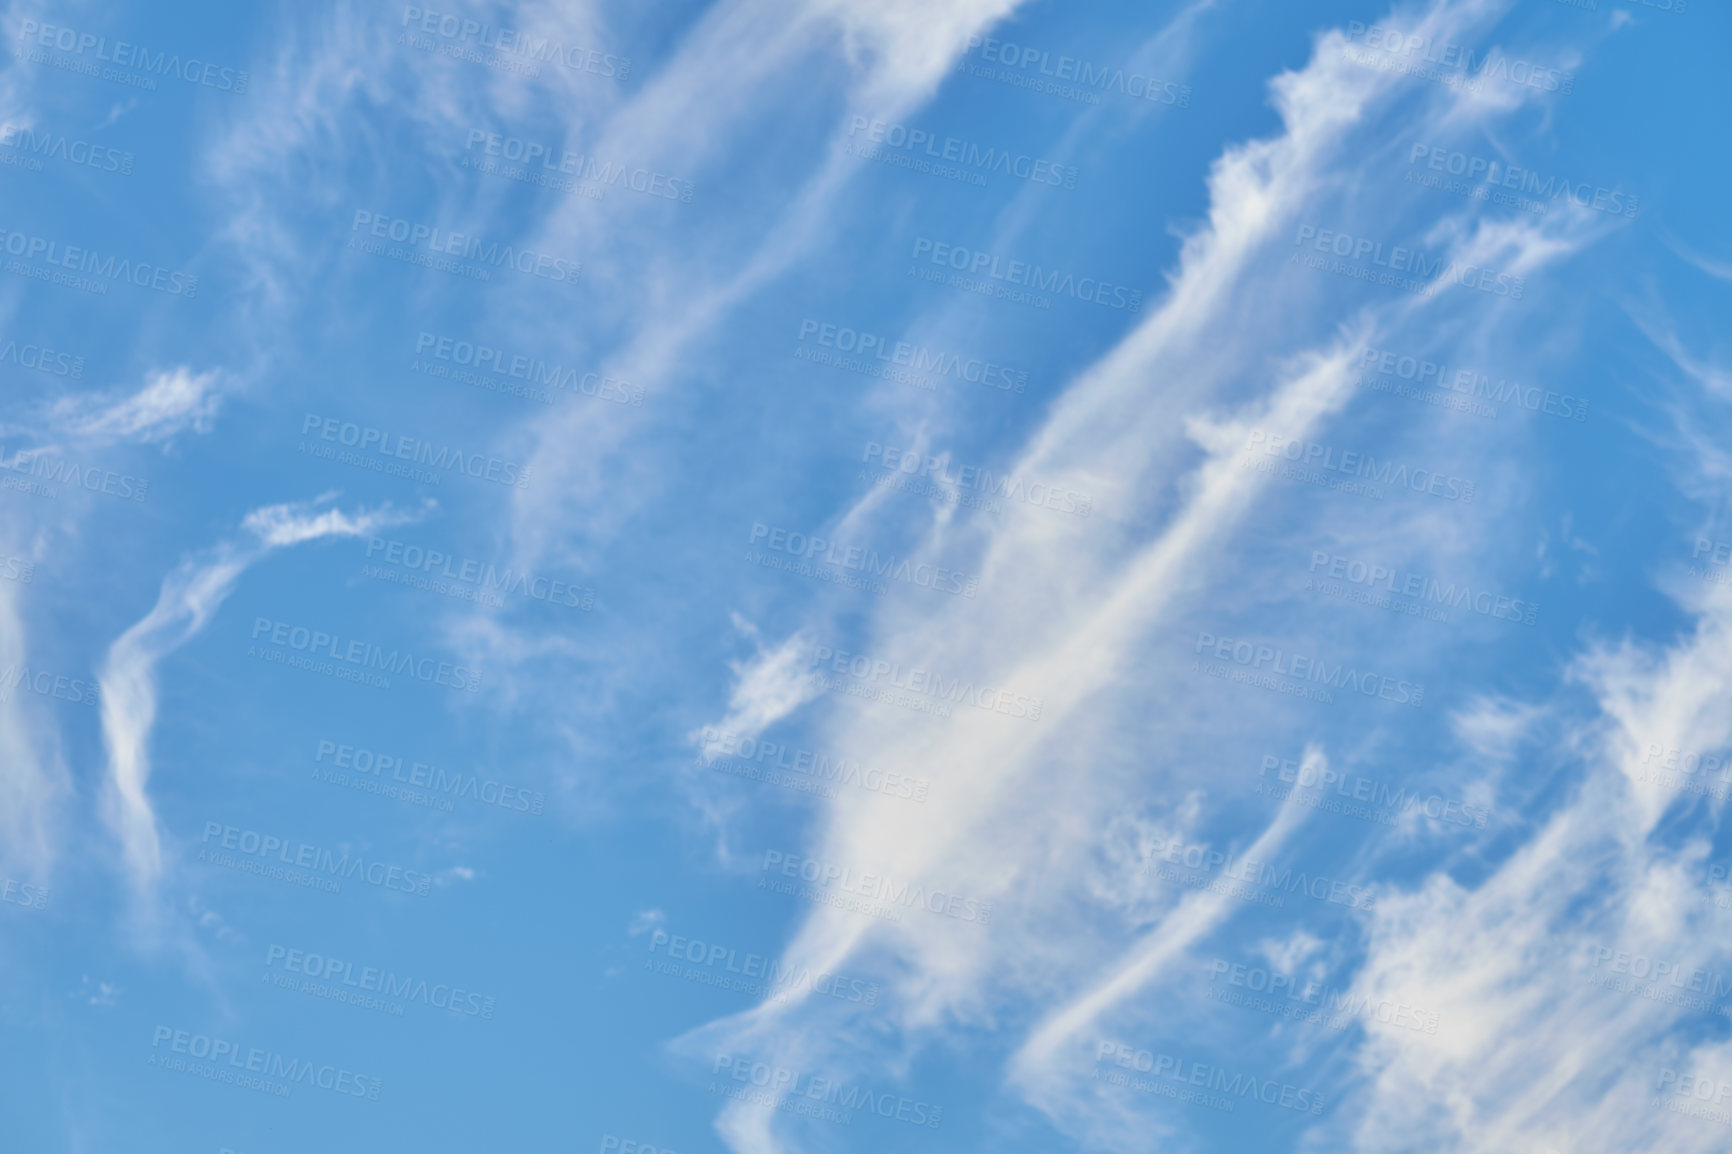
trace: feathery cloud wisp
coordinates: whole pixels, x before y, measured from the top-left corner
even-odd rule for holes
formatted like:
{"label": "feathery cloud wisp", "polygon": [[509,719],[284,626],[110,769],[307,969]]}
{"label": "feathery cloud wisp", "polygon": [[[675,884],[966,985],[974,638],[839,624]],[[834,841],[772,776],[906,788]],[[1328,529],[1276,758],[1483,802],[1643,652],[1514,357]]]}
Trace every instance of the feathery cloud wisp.
{"label": "feathery cloud wisp", "polygon": [[278,549],[318,539],[366,536],[385,526],[404,523],[414,518],[387,508],[351,513],[302,503],[268,506],[249,513],[242,522],[244,536],[222,542],[203,556],[187,559],[164,579],[155,606],[111,644],[99,673],[101,719],[107,758],[102,815],[119,842],[135,890],[148,893],[163,871],[161,840],[148,790],[151,769],[149,741],[157,710],[156,671],[159,661],[201,633],[246,569]]}

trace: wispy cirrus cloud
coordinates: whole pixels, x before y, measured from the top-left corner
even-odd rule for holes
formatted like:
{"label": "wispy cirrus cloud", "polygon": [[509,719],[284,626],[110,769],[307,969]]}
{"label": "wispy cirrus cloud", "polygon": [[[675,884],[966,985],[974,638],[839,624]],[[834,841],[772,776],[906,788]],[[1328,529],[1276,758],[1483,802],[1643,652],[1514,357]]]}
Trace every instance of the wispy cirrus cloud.
{"label": "wispy cirrus cloud", "polygon": [[17,690],[32,664],[26,615],[21,604],[21,588],[15,581],[0,581],[0,796],[0,862],[8,868],[28,871],[38,878],[47,877],[54,861],[62,805],[72,797],[72,783],[59,744],[58,731],[32,707],[31,693]]}
{"label": "wispy cirrus cloud", "polygon": [[99,672],[101,720],[107,760],[101,808],[103,818],[118,841],[135,892],[148,893],[164,871],[161,840],[148,788],[151,773],[150,738],[157,711],[157,668],[160,661],[201,633],[247,569],[278,549],[327,538],[360,537],[415,518],[388,508],[346,512],[319,502],[274,505],[256,509],[242,518],[242,534],[182,563],[164,579],[155,606],[110,645]]}
{"label": "wispy cirrus cloud", "polygon": [[[1517,110],[1524,102],[1414,93],[1404,78],[1347,60],[1342,32],[1320,35],[1309,64],[1272,82],[1282,133],[1226,150],[1210,173],[1207,219],[1186,236],[1168,293],[1144,321],[1075,378],[1009,470],[1089,492],[1117,515],[1113,529],[1026,518],[993,524],[935,517],[926,547],[976,558],[981,598],[932,612],[887,604],[860,643],[909,667],[966,670],[977,684],[1041,688],[1042,725],[1023,730],[969,708],[946,722],[830,701],[821,723],[827,742],[882,763],[932,771],[947,805],[927,813],[892,813],[848,797],[830,802],[811,841],[812,858],[995,902],[989,928],[920,918],[893,925],[824,906],[804,917],[785,955],[790,965],[869,967],[885,981],[898,1042],[874,1061],[856,1036],[823,1025],[832,1009],[780,1003],[715,1023],[682,1039],[681,1050],[740,1049],[785,1066],[887,1074],[953,1024],[994,1025],[1021,1038],[999,1053],[1012,1088],[1065,1129],[1098,1142],[1170,1132],[1146,1110],[1109,1105],[1087,1073],[1104,1017],[1121,1025],[1148,1020],[1147,1001],[1177,979],[1176,966],[1243,909],[1213,896],[1158,900],[1150,924],[1075,901],[1095,863],[1096,834],[1111,818],[1203,782],[1166,758],[1123,764],[1126,749],[1197,747],[1207,734],[1252,728],[1274,742],[1307,724],[1271,708],[1250,725],[1213,707],[1200,715],[1174,664],[1149,655],[1218,588],[1245,583],[1228,549],[1279,493],[1242,465],[1248,434],[1269,429],[1301,442],[1365,423],[1346,417],[1361,352],[1394,336],[1452,323],[1469,305],[1435,292],[1359,304],[1348,325],[1315,321],[1290,259],[1297,226],[1337,215],[1356,166],[1377,160],[1353,150],[1393,116],[1418,117],[1409,132],[1443,131]],[[1577,213],[1544,223],[1485,226],[1462,214],[1424,232],[1454,260],[1543,275],[1605,231]],[[738,1150],[783,1150],[788,1140],[757,1106],[730,1104],[717,1124]],[[1413,35],[1462,40],[1496,14],[1493,4],[1438,4],[1407,28]],[[1461,536],[1378,517],[1374,532],[1388,549],[1466,548]],[[1291,809],[1234,845],[1246,859],[1299,851]],[[1191,813],[1187,835],[1203,838],[1235,808],[1226,800]],[[1451,462],[1484,460],[1484,447],[1464,442],[1444,450]],[[1371,215],[1367,229],[1412,227],[1393,212]],[[1263,331],[1246,328],[1247,310],[1282,320]],[[1254,597],[1213,611],[1238,617],[1256,607]],[[1349,738],[1317,726],[1320,747]],[[1217,741],[1210,760],[1231,756]]]}
{"label": "wispy cirrus cloud", "polygon": [[[1357,1061],[1372,1091],[1351,1131],[1356,1150],[1501,1151],[1517,1146],[1600,1152],[1639,1150],[1711,1151],[1725,1145],[1715,1118],[1691,1113],[1717,1106],[1678,1096],[1685,1075],[1715,1086],[1732,1082],[1732,1051],[1717,1028],[1732,963],[1732,924],[1711,868],[1724,865],[1725,773],[1716,769],[1731,741],[1732,591],[1724,583],[1685,579],[1680,565],[1658,569],[1654,580],[1682,615],[1682,625],[1666,640],[1590,637],[1569,664],[1555,700],[1484,702],[1458,719],[1459,740],[1482,755],[1521,765],[1538,799],[1528,835],[1484,871],[1439,869],[1383,902],[1374,920],[1357,989],[1368,996],[1414,999],[1421,990],[1449,1027],[1444,1046],[1404,1046],[1397,1031],[1373,1026]],[[1636,321],[1674,371],[1659,377],[1660,407],[1673,418],[1667,473],[1683,504],[1697,503],[1704,522],[1714,523],[1725,477],[1726,371],[1713,354],[1692,351],[1673,323],[1644,314]]]}
{"label": "wispy cirrus cloud", "polygon": [[185,432],[203,435],[211,430],[228,386],[226,375],[217,369],[195,372],[184,364],[174,368],[150,373],[144,386],[134,393],[118,396],[80,395],[60,398],[48,409],[48,425],[60,434],[98,441],[134,441],[159,444]]}

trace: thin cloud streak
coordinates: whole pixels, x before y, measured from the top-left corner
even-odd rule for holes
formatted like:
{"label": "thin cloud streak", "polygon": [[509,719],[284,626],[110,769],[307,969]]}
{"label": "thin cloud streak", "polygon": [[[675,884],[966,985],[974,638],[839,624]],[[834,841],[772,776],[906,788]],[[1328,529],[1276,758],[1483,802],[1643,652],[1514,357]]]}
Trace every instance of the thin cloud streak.
{"label": "thin cloud streak", "polygon": [[149,744],[157,709],[156,669],[161,660],[200,634],[246,570],[278,549],[324,538],[359,537],[413,519],[388,508],[349,514],[334,508],[319,510],[305,504],[267,506],[250,512],[241,523],[246,536],[222,542],[203,557],[189,558],[164,579],[154,608],[111,643],[99,674],[101,720],[107,760],[101,815],[119,844],[132,886],[138,895],[148,895],[164,872],[161,836],[148,789],[151,767]]}

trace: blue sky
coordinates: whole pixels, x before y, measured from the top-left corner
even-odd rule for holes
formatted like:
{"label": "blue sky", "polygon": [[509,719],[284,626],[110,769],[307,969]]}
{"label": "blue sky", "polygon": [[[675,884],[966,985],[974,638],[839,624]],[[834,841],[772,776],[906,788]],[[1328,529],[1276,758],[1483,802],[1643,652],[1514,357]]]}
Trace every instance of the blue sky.
{"label": "blue sky", "polygon": [[1727,13],[1699,0],[1450,0],[1432,5],[746,0],[709,4],[7,6],[0,90],[0,992],[0,1146],[21,1151],[866,1151],[1716,1151],[1732,1121],[1732,846],[1721,822],[1732,779],[1732,411],[1726,335],[1732,255],[1724,214]]}

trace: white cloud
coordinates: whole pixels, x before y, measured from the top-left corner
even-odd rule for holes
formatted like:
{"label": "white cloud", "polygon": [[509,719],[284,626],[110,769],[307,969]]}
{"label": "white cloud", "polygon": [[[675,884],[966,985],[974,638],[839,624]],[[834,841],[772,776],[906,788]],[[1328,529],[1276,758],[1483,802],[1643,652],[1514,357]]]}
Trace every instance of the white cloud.
{"label": "white cloud", "polygon": [[[1080,1075],[1065,1076],[1060,1066],[1061,1053],[1086,1037],[1092,1041],[1103,1014],[1139,992],[1219,925],[1232,912],[1232,898],[1225,892],[1203,891],[1186,895],[1163,919],[1111,963],[1095,983],[1046,1014],[1012,1060],[1011,1077],[1044,1109],[1056,1105],[1050,1089],[1064,1083],[1080,1083]],[[1298,806],[1282,806],[1271,823],[1244,854],[1248,860],[1267,861],[1282,848],[1292,830],[1310,811]],[[1327,762],[1315,751],[1306,759],[1307,769],[1326,767]],[[1082,1068],[1084,1063],[1072,1061],[1072,1070]]]}
{"label": "white cloud", "polygon": [[[819,693],[804,667],[805,657],[810,648],[809,640],[798,633],[769,648],[760,643],[758,629],[736,614],[734,620],[736,628],[754,640],[756,654],[747,661],[729,663],[735,679],[726,714],[715,727],[725,733],[755,739],[767,728],[793,712]],[[701,751],[713,757],[715,743],[708,743]],[[701,741],[701,733],[691,736]]]}
{"label": "white cloud", "polygon": [[[940,514],[922,547],[978,556],[983,598],[934,612],[890,603],[869,623],[874,651],[1047,698],[1041,727],[968,711],[948,725],[826,698],[820,722],[837,747],[933,775],[940,803],[914,813],[842,796],[824,814],[814,853],[996,901],[1001,913],[990,927],[918,920],[894,929],[824,907],[806,917],[787,953],[794,964],[875,966],[887,974],[886,1016],[906,1048],[886,1059],[882,1040],[817,1028],[826,1009],[793,1001],[714,1023],[701,1036],[801,1066],[892,1068],[946,1027],[1024,1014],[1032,1023],[1011,1069],[1015,1089],[1075,1132],[1114,1123],[1064,1067],[1068,1049],[1109,1011],[1129,1013],[1234,912],[1214,894],[1167,900],[1152,921],[1076,901],[1094,864],[1097,830],[1153,792],[1195,797],[1196,771],[1161,753],[1200,732],[1252,729],[1243,717],[1193,716],[1180,679],[1148,650],[1210,591],[1255,597],[1268,586],[1229,555],[1269,488],[1234,459],[1252,426],[1309,436],[1343,413],[1359,347],[1417,320],[1440,330],[1464,323],[1447,298],[1383,301],[1323,338],[1296,323],[1330,287],[1296,281],[1280,263],[1299,213],[1334,207],[1365,178],[1366,125],[1400,103],[1404,132],[1468,128],[1518,107],[1516,94],[1473,99],[1343,63],[1333,36],[1306,67],[1273,83],[1280,132],[1224,153],[1210,174],[1207,219],[1188,234],[1166,299],[1071,385],[1029,440],[1014,470],[1094,493],[1105,517],[1088,526],[1012,517],[996,530]],[[1525,985],[1524,957],[1560,958],[1552,927],[1573,905],[1598,899],[1593,880],[1557,880],[1579,856],[1615,857],[1614,880],[1666,912],[1681,908],[1680,853],[1641,858],[1595,807],[1629,805],[1632,829],[1652,830],[1660,803],[1631,801],[1610,774],[1476,891],[1441,873],[1380,911],[1361,987],[1437,1003],[1461,1030],[1432,1055],[1373,1031],[1365,1070],[1377,1093],[1358,1137],[1368,1150],[1414,1139],[1583,1145],[1582,1126],[1570,1139],[1508,1093],[1526,1063],[1565,1083],[1583,1035],[1544,1027],[1592,1003]],[[835,105],[891,118],[918,107],[948,75],[966,38],[1016,8],[1007,0],[951,4],[826,0],[791,17],[780,4],[716,4],[659,75],[616,104],[612,92],[570,116],[572,147],[701,169],[786,94],[790,66],[839,46],[848,66]],[[857,165],[834,148],[775,204],[702,252],[669,252],[662,236],[629,221],[629,205],[567,202],[541,226],[549,248],[601,251],[591,271],[640,306],[605,371],[660,388],[744,302],[808,255],[839,206]],[[233,203],[228,233],[272,299],[292,296],[306,253],[284,223],[300,197],[330,209],[335,185],[286,179],[338,138],[346,107],[387,92],[367,68],[382,39],[367,15],[350,12],[289,45],[258,87],[271,95],[210,154]],[[530,559],[621,527],[659,479],[652,456],[625,451],[647,422],[640,412],[609,407],[535,419],[537,486],[514,496],[513,544]],[[161,602],[109,655],[124,710],[108,729],[120,827],[139,875],[161,869],[146,788],[156,660],[197,631],[239,576],[222,557],[165,582]],[[1709,658],[1726,639],[1717,631],[1688,659],[1612,648],[1579,666],[1626,736],[1613,763],[1629,771],[1628,741],[1668,729],[1703,735],[1725,672]],[[1536,276],[1595,238],[1599,226],[1567,208],[1541,224],[1474,224],[1472,212],[1448,217],[1430,239],[1462,259]],[[722,727],[755,734],[796,716],[814,700],[798,665],[812,623],[736,664]],[[496,75],[474,85],[407,84],[412,114],[446,132],[523,107],[519,83]],[[1547,709],[1499,699],[1477,701],[1449,720],[1470,754],[1500,763],[1552,717]],[[261,549],[355,531],[358,523],[330,509],[318,517],[248,517]],[[1399,526],[1380,512],[1347,529],[1419,552],[1466,547],[1437,517]],[[730,1105],[718,1126],[736,1150],[787,1149],[776,1114]],[[184,389],[104,420],[119,429],[200,428]],[[491,619],[469,626],[476,643],[515,657],[567,651],[550,633],[517,638]],[[1414,31],[1461,39],[1498,4],[1433,4]],[[1284,807],[1249,849],[1258,854],[1292,842],[1301,809]],[[1510,1020],[1536,1024],[1532,1043],[1495,1053]],[[1184,41],[1205,5],[1191,5],[1155,44]],[[842,525],[870,525],[883,515],[876,497],[843,514]],[[1206,800],[1184,811],[1186,826],[1201,831],[1220,816]],[[1315,943],[1294,939],[1268,947],[1279,957],[1303,957]],[[1281,708],[1263,702],[1255,721],[1273,730]],[[1606,1109],[1630,1109],[1633,1083]],[[1565,521],[1566,546],[1591,551]]]}
{"label": "white cloud", "polygon": [[87,1005],[94,1006],[110,1007],[118,1004],[119,996],[123,991],[117,984],[102,980],[94,981],[87,975],[81,975],[80,989],[74,995],[82,997]]}
{"label": "white cloud", "polygon": [[[1356,1150],[1488,1154],[1519,1148],[1610,1154],[1633,1150],[1706,1151],[1724,1149],[1723,1131],[1711,1121],[1653,1107],[1676,1096],[1659,1080],[1663,1069],[1728,1081],[1732,1054],[1720,1028],[1704,1028],[1702,1006],[1724,1003],[1732,960],[1732,923],[1708,879],[1728,785],[1701,761],[1732,744],[1732,588],[1663,579],[1689,620],[1669,644],[1597,641],[1573,661],[1567,683],[1589,692],[1586,703],[1564,698],[1545,707],[1484,699],[1455,717],[1458,740],[1479,755],[1499,759],[1524,740],[1539,748],[1524,754],[1522,769],[1535,788],[1552,776],[1564,784],[1525,838],[1487,870],[1458,877],[1443,869],[1380,903],[1356,991],[1435,1006],[1443,1021],[1435,1044],[1416,1044],[1396,1030],[1372,1026],[1357,1064],[1370,1089],[1351,1134]],[[1682,398],[1703,441],[1720,440],[1728,421],[1715,367],[1681,356],[1673,360],[1697,391]],[[1642,955],[1638,975],[1617,954]],[[1655,976],[1654,960],[1677,971]]]}
{"label": "white cloud", "polygon": [[649,908],[635,912],[628,926],[627,933],[629,937],[635,937],[661,928],[668,922],[665,912],[658,908]]}
{"label": "white cloud", "polygon": [[163,871],[161,840],[148,790],[151,767],[149,744],[157,709],[156,668],[161,660],[200,633],[247,569],[276,549],[325,537],[356,537],[411,519],[388,508],[351,514],[304,504],[283,504],[256,509],[243,519],[244,537],[220,543],[204,556],[188,559],[163,580],[158,600],[150,612],[120,635],[110,646],[99,673],[101,719],[108,764],[101,805],[103,819],[119,841],[132,883],[140,893],[149,892]]}
{"label": "white cloud", "polygon": [[0,581],[0,863],[7,871],[25,871],[40,881],[47,876],[54,856],[59,807],[71,795],[71,782],[59,748],[57,734],[36,705],[38,699],[22,686],[14,687],[32,664],[25,618],[20,611],[21,587],[17,582]]}
{"label": "white cloud", "polygon": [[[1075,1044],[1106,1011],[1131,1006],[1169,977],[1173,962],[1233,914],[1214,897],[1175,898],[1153,927],[1125,940],[1076,902],[1098,829],[1149,793],[1184,794],[1186,770],[1145,752],[1253,727],[1242,713],[1189,714],[1195,701],[1173,664],[1149,650],[1212,590],[1257,581],[1234,570],[1227,550],[1269,487],[1236,459],[1253,427],[1312,437],[1345,407],[1362,347],[1406,326],[1437,325],[1457,307],[1448,293],[1364,305],[1352,325],[1321,341],[1304,329],[1319,293],[1286,265],[1295,224],[1332,210],[1357,161],[1348,151],[1371,122],[1413,92],[1406,79],[1344,62],[1340,34],[1327,35],[1306,67],[1272,82],[1282,132],[1226,151],[1210,173],[1207,222],[1186,237],[1169,292],[1137,328],[1074,380],[1010,471],[1095,494],[1100,508],[1119,512],[1112,530],[1033,518],[934,526],[926,546],[974,553],[981,578],[979,599],[936,611],[886,604],[861,647],[910,667],[955,671],[977,683],[1044,694],[1041,725],[1028,727],[964,707],[948,722],[828,700],[824,741],[879,762],[934,773],[932,812],[898,813],[846,796],[831,802],[809,851],[814,858],[995,902],[990,927],[918,917],[892,925],[824,907],[806,915],[785,955],[790,965],[872,967],[888,987],[886,1012],[903,1045],[884,1059],[814,1026],[815,1006],[766,1006],[687,1036],[791,1065],[799,1060],[830,1071],[902,1063],[909,1048],[957,1023],[1002,1026],[1001,1012],[1037,1018],[1010,1071],[1016,1090],[1076,1134],[1125,1136],[1077,1072]],[[1537,225],[1456,228],[1437,237],[1455,258],[1499,261],[1532,277],[1590,242],[1594,231],[1577,216]],[[739,1150],[779,1150],[778,1126],[747,1105],[726,1106],[719,1126]],[[1413,31],[1447,40],[1465,36],[1489,4],[1436,5]],[[1436,532],[1388,519],[1388,539],[1419,549]],[[1287,808],[1248,855],[1283,845],[1296,818]],[[1462,112],[1442,90],[1423,114],[1438,123]],[[1267,703],[1254,728],[1275,729],[1282,712]],[[1220,741],[1204,746],[1213,762],[1225,756]]]}
{"label": "white cloud", "polygon": [[[745,132],[757,133],[763,115],[785,113],[801,66],[823,66],[845,105],[819,161],[803,176],[788,180],[789,194],[754,211],[717,216],[699,251],[669,253],[663,234],[631,220],[632,206],[578,201],[564,206],[546,221],[541,232],[547,247],[600,251],[605,262],[591,272],[644,303],[626,340],[607,360],[609,373],[656,389],[688,364],[691,350],[745,302],[813,251],[854,173],[865,163],[842,147],[850,114],[894,119],[933,94],[970,36],[1016,8],[1018,0],[956,0],[940,6],[913,0],[834,0],[795,11],[760,0],[735,0],[713,7],[644,88],[596,125],[573,126],[568,146],[600,155],[633,155],[699,174]],[[516,494],[513,538],[527,558],[539,557],[581,527],[599,533],[615,528],[653,489],[655,474],[624,449],[636,431],[637,415],[628,411],[569,412],[535,422],[537,486]],[[836,46],[840,46],[847,68],[835,73]]]}
{"label": "white cloud", "polygon": [[149,443],[163,442],[189,430],[200,435],[210,432],[223,399],[225,374],[215,369],[197,373],[184,365],[150,374],[144,387],[130,396],[105,398],[81,395],[62,398],[50,408],[50,423],[57,431],[94,440],[133,440]]}

